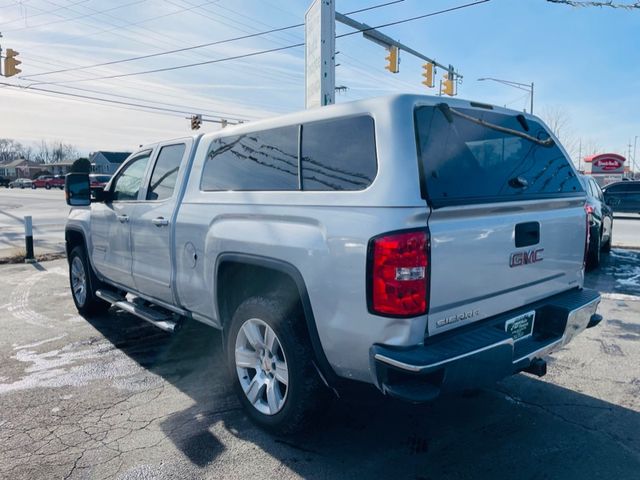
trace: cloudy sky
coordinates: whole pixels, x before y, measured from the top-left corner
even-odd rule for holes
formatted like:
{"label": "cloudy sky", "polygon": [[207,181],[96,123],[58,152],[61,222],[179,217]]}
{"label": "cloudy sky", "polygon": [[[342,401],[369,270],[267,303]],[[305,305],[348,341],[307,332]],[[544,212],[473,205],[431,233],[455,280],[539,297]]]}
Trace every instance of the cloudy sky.
{"label": "cloudy sky", "polygon": [[[186,115],[202,112],[206,118],[255,119],[304,108],[304,48],[296,47],[260,55],[161,72],[138,74],[146,71],[211,61],[304,43],[303,27],[236,41],[224,41],[244,35],[302,23],[308,0],[0,0],[1,47],[20,51],[22,74],[0,81],[11,85],[0,85],[0,136],[34,144],[43,139],[73,142],[83,152],[98,150],[130,150],[140,144],[191,133]],[[566,140],[625,154],[640,130],[640,10],[616,10],[608,8],[573,8],[540,0],[492,0],[485,3],[382,29],[384,33],[443,63],[454,65],[464,77],[458,96],[523,109],[530,105],[527,92],[477,78],[492,77],[535,84],[535,113],[558,111],[567,119]],[[337,39],[337,83],[349,89],[336,97],[338,102],[399,92],[436,93],[421,85],[421,61],[402,53],[400,74],[384,71],[386,51],[358,34]],[[465,4],[474,0],[407,0],[353,15],[355,19],[375,26]],[[345,13],[389,2],[385,0],[337,0],[337,11]],[[221,41],[216,45],[126,62],[120,60]],[[217,124],[205,123],[203,131],[218,129]],[[338,35],[351,29],[338,25]],[[121,103],[104,104],[95,97]]]}

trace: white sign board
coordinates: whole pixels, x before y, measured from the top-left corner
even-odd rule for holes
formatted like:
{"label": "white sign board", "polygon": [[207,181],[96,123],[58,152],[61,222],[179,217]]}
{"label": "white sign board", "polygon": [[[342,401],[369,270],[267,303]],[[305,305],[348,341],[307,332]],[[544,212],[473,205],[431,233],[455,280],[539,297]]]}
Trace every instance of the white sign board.
{"label": "white sign board", "polygon": [[305,108],[312,108],[327,105],[334,103],[335,89],[335,0],[314,0],[305,14]]}

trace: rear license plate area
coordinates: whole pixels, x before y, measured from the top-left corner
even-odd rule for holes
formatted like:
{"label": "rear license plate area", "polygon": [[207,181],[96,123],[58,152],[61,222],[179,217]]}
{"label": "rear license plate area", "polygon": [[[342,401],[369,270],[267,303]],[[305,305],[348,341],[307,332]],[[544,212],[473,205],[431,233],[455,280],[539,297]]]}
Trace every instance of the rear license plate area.
{"label": "rear license plate area", "polygon": [[505,330],[513,339],[515,341],[530,337],[532,335],[535,317],[535,311],[531,311],[524,314],[520,315],[505,322]]}

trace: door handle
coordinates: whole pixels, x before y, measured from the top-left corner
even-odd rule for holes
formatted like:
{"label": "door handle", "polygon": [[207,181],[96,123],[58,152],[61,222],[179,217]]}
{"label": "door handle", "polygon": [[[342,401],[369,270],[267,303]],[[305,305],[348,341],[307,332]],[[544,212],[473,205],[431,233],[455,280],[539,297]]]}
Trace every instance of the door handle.
{"label": "door handle", "polygon": [[128,215],[117,215],[117,219],[122,223],[126,223],[130,220],[129,219]]}
{"label": "door handle", "polygon": [[162,226],[168,226],[169,224],[169,220],[164,218],[165,217],[156,217],[158,218],[154,218],[152,221],[153,224],[159,227]]}

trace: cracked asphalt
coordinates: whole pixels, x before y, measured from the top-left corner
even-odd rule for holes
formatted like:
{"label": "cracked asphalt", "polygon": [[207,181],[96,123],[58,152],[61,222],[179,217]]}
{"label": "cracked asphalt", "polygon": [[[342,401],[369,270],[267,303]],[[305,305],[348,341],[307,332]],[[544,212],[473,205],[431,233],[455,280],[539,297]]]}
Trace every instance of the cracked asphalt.
{"label": "cracked asphalt", "polygon": [[640,478],[640,314],[640,253],[619,250],[607,259],[602,271],[588,275],[587,283],[605,293],[600,312],[606,320],[552,356],[547,376],[541,379],[521,374],[469,395],[442,398],[430,405],[414,406],[385,399],[368,387],[353,385],[340,402],[328,405],[326,418],[316,430],[287,439],[270,436],[253,426],[240,409],[228,380],[222,357],[219,332],[192,322],[172,337],[127,314],[112,309],[108,315],[87,320],[77,315],[68,290],[66,261],[62,260],[32,265],[0,265],[0,478],[17,479],[91,478],[148,479],[200,478],[223,479],[274,478],[367,479],[386,478],[423,480],[432,479],[503,478],[540,479]]}

